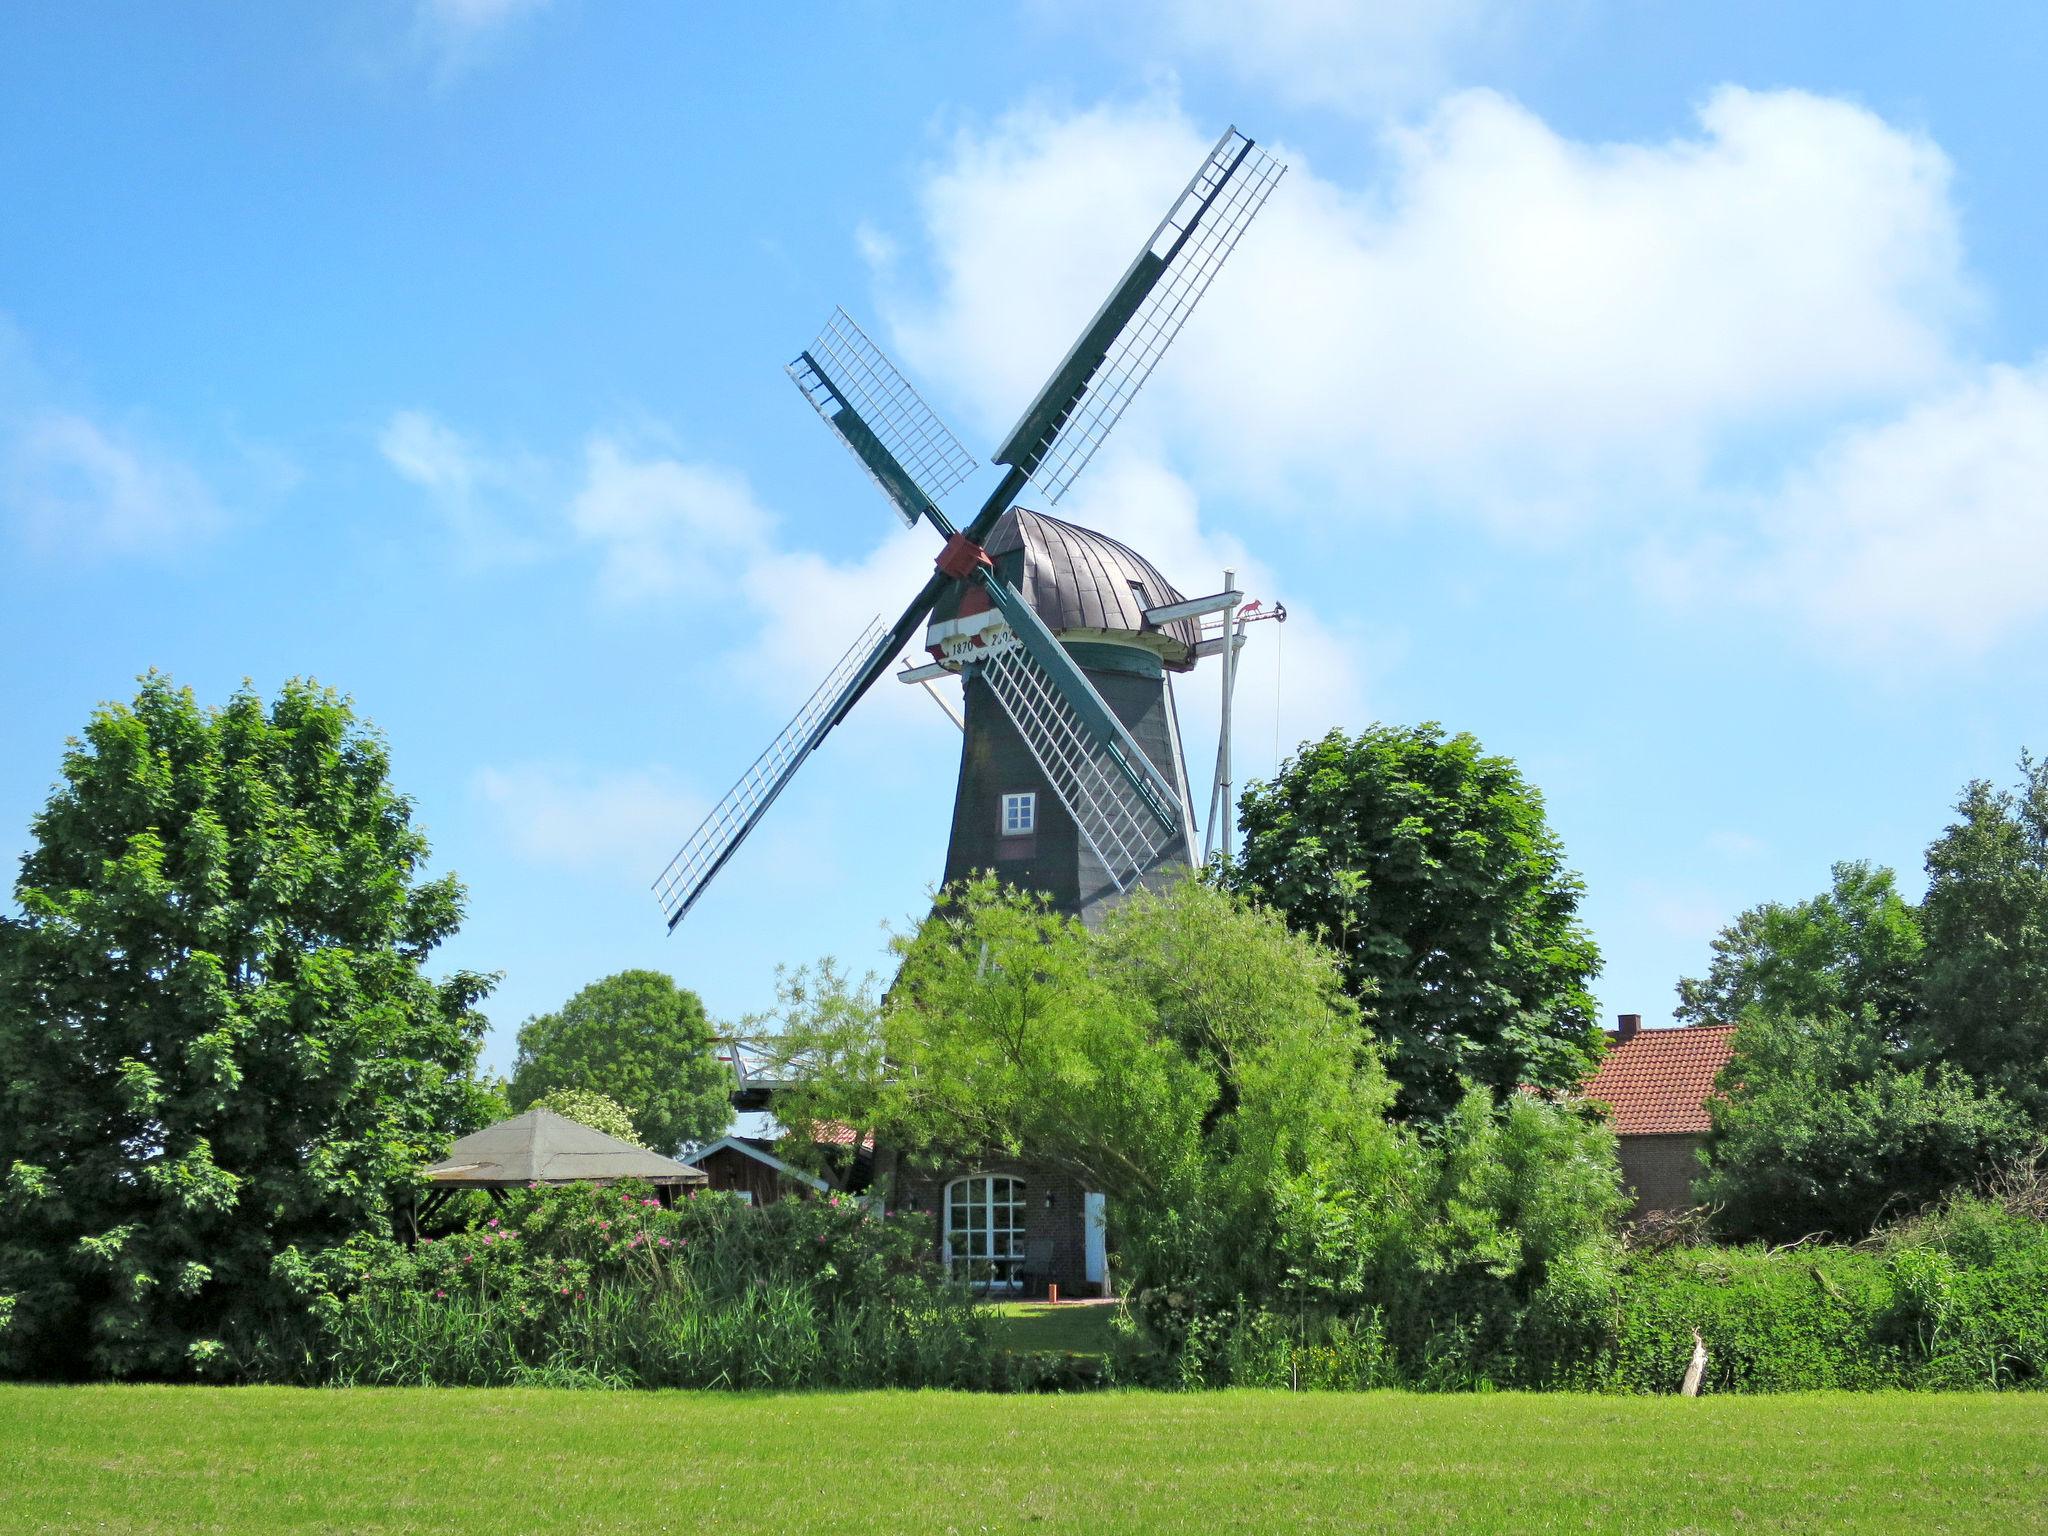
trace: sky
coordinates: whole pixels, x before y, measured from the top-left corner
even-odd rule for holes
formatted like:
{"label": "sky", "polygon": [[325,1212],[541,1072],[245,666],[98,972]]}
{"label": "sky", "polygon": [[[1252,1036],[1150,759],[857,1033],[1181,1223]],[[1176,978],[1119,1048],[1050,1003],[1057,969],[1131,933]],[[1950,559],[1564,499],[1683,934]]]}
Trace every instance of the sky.
{"label": "sky", "polygon": [[[1602,0],[1163,0],[817,7],[547,0],[367,0],[345,5],[9,7],[0,16],[0,853],[11,870],[73,733],[155,667],[210,701],[306,675],[345,692],[389,738],[395,780],[469,896],[469,917],[438,963],[499,972],[486,1065],[508,1068],[519,1022],[624,967],[665,969],[730,1022],[772,1002],[776,968],[820,957],[877,969],[942,868],[959,734],[922,691],[883,682],[825,746],[673,937],[647,886],[873,615],[897,613],[929,570],[933,535],[903,529],[781,371],[843,304],[984,461],[1225,125],[1238,124],[1290,170],[1110,443],[1055,510],[1134,543],[1188,594],[1239,584],[1293,617],[1254,630],[1238,687],[1238,778],[1258,776],[1326,729],[1436,720],[1514,758],[1544,795],[1605,957],[1601,1007],[1663,1020],[1720,926],[1750,904],[1812,895],[1842,858],[1892,864],[1909,890],[1966,780],[2010,781],[2022,747],[2048,748],[2048,213],[2037,187],[2048,10],[1962,1],[1941,7]],[[1217,677],[1204,668],[1181,687],[1198,805],[1214,749]],[[996,473],[985,468],[947,504],[972,510]]]}

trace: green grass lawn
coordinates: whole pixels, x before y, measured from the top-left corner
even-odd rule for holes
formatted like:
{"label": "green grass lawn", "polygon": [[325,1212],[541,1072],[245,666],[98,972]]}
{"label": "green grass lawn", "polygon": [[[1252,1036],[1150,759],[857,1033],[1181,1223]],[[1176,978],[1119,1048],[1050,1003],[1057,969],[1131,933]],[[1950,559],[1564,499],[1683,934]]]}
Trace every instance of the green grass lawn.
{"label": "green grass lawn", "polygon": [[1824,1396],[1699,1400],[1578,1397],[1111,1393],[1023,1398],[898,1393],[759,1396],[506,1391],[0,1387],[0,1532],[474,1532],[901,1533],[1219,1531],[2031,1531],[2048,1529],[2048,1396]]}
{"label": "green grass lawn", "polygon": [[1054,1351],[1099,1356],[1108,1354],[1111,1338],[1111,1325],[1116,1309],[1112,1305],[1038,1302],[995,1302],[989,1309],[996,1314],[996,1342],[1002,1347],[1019,1351]]}

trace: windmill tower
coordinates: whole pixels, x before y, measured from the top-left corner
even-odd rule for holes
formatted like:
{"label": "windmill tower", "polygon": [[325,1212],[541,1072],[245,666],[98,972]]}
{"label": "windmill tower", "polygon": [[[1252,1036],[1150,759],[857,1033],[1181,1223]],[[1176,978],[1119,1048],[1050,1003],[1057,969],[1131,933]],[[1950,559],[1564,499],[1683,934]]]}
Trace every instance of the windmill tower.
{"label": "windmill tower", "polygon": [[[1107,536],[1016,505],[1028,484],[1056,504],[1136,394],[1285,169],[1233,127],[1221,137],[1103,305],[993,456],[1007,471],[965,526],[955,525],[938,503],[979,467],[890,362],[842,311],[787,368],[793,380],[910,527],[926,521],[944,540],[934,573],[891,627],[875,620],[661,873],[654,886],[673,931],[809,756],[924,628],[932,663],[898,673],[912,684],[956,672],[964,685],[963,752],[945,879],[988,867],[1014,883],[1049,892],[1057,906],[1088,919],[1123,894],[1194,860],[1196,834],[1170,680],[1205,654],[1223,654],[1226,706],[1243,629],[1236,590],[1187,601],[1140,555]],[[1226,728],[1217,788],[1228,776]]]}

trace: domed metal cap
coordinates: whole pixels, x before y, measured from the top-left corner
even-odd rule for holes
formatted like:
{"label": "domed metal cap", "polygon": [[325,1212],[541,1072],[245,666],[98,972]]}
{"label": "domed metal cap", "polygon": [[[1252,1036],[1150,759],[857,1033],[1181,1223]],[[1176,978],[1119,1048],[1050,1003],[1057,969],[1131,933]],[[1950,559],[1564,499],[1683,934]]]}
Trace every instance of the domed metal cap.
{"label": "domed metal cap", "polygon": [[[1184,671],[1192,669],[1199,637],[1199,619],[1182,619],[1156,628],[1145,625],[1144,610],[1183,601],[1183,596],[1144,556],[1105,534],[1017,506],[1001,515],[984,546],[1000,577],[1014,585],[1053,633],[1063,640],[1096,640],[1134,644],[1155,652],[1169,670]],[[974,588],[955,588],[940,599],[930,618],[934,630],[962,616],[963,591],[968,614],[986,607],[986,596]]]}

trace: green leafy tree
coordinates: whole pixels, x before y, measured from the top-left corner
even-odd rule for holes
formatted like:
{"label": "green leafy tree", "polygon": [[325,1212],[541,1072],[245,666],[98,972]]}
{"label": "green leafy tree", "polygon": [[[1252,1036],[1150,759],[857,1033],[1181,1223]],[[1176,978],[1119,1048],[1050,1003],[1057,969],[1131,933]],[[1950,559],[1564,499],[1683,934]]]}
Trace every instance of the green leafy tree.
{"label": "green leafy tree", "polygon": [[489,1097],[472,1078],[489,979],[468,972],[431,980],[426,959],[459,923],[464,891],[453,877],[423,878],[428,846],[387,776],[387,748],[339,696],[306,682],[288,683],[269,707],[247,688],[213,710],[152,672],[132,704],[103,706],[69,749],[14,888],[21,916],[0,921],[0,1299],[0,1365],[29,1373],[169,1376],[250,1368],[316,1289],[321,1262],[352,1239],[389,1233],[394,1202],[455,1135],[481,1124]]}
{"label": "green leafy tree", "polygon": [[1240,799],[1243,851],[1225,881],[1278,908],[1299,932],[1319,935],[1341,953],[1347,986],[1367,1005],[1404,1116],[1441,1121],[1460,1100],[1465,1083],[1480,1085],[1500,1100],[1522,1085],[1569,1091],[1588,1073],[1603,1045],[1589,984],[1601,965],[1597,947],[1576,916],[1583,891],[1546,819],[1541,797],[1509,758],[1484,754],[1475,738],[1428,724],[1411,728],[1375,725],[1352,739],[1337,731],[1302,748],[1269,783],[1253,783]]}
{"label": "green leafy tree", "polygon": [[731,1120],[729,1071],[716,1059],[711,1029],[700,999],[661,972],[629,969],[584,987],[558,1011],[529,1019],[520,1029],[511,1089],[513,1107],[523,1110],[557,1089],[580,1089],[608,1096],[627,1110],[638,1143],[670,1155],[686,1142],[707,1140],[723,1132]]}
{"label": "green leafy tree", "polygon": [[603,1094],[581,1089],[556,1089],[542,1095],[529,1107],[547,1109],[579,1124],[627,1142],[638,1144],[637,1134],[630,1114],[614,1100]]}
{"label": "green leafy tree", "polygon": [[1718,1207],[1717,1226],[1731,1238],[1787,1240],[1821,1232],[1845,1240],[1860,1238],[1884,1217],[1910,1213],[2020,1157],[2033,1137],[2025,1116],[2005,1099],[1946,1062],[1923,1069],[1901,1063],[1898,1050],[1867,1013],[1794,1017],[1753,1010],[1737,1029],[1734,1055],[1720,1077],[1721,1094],[1708,1105],[1714,1126],[1708,1149],[1709,1169],[1696,1188],[1703,1201]]}
{"label": "green leafy tree", "polygon": [[1925,1052],[2001,1090],[2041,1127],[2048,1128],[2048,764],[2022,755],[2020,784],[2013,790],[1997,790],[1984,781],[1970,783],[1957,806],[1959,816],[1930,847],[1926,862],[1929,884],[1922,911],[1927,942],[1921,1035]]}
{"label": "green leafy tree", "polygon": [[1745,911],[1713,941],[1713,957],[1706,978],[1680,980],[1675,1015],[1683,1023],[1731,1023],[1758,1009],[1783,1017],[1817,1017],[1835,1011],[1870,1020],[1878,1034],[1903,1046],[1915,1031],[1925,945],[1916,909],[1897,892],[1893,870],[1858,861],[1835,864],[1829,891],[1795,904],[1766,903]]}

